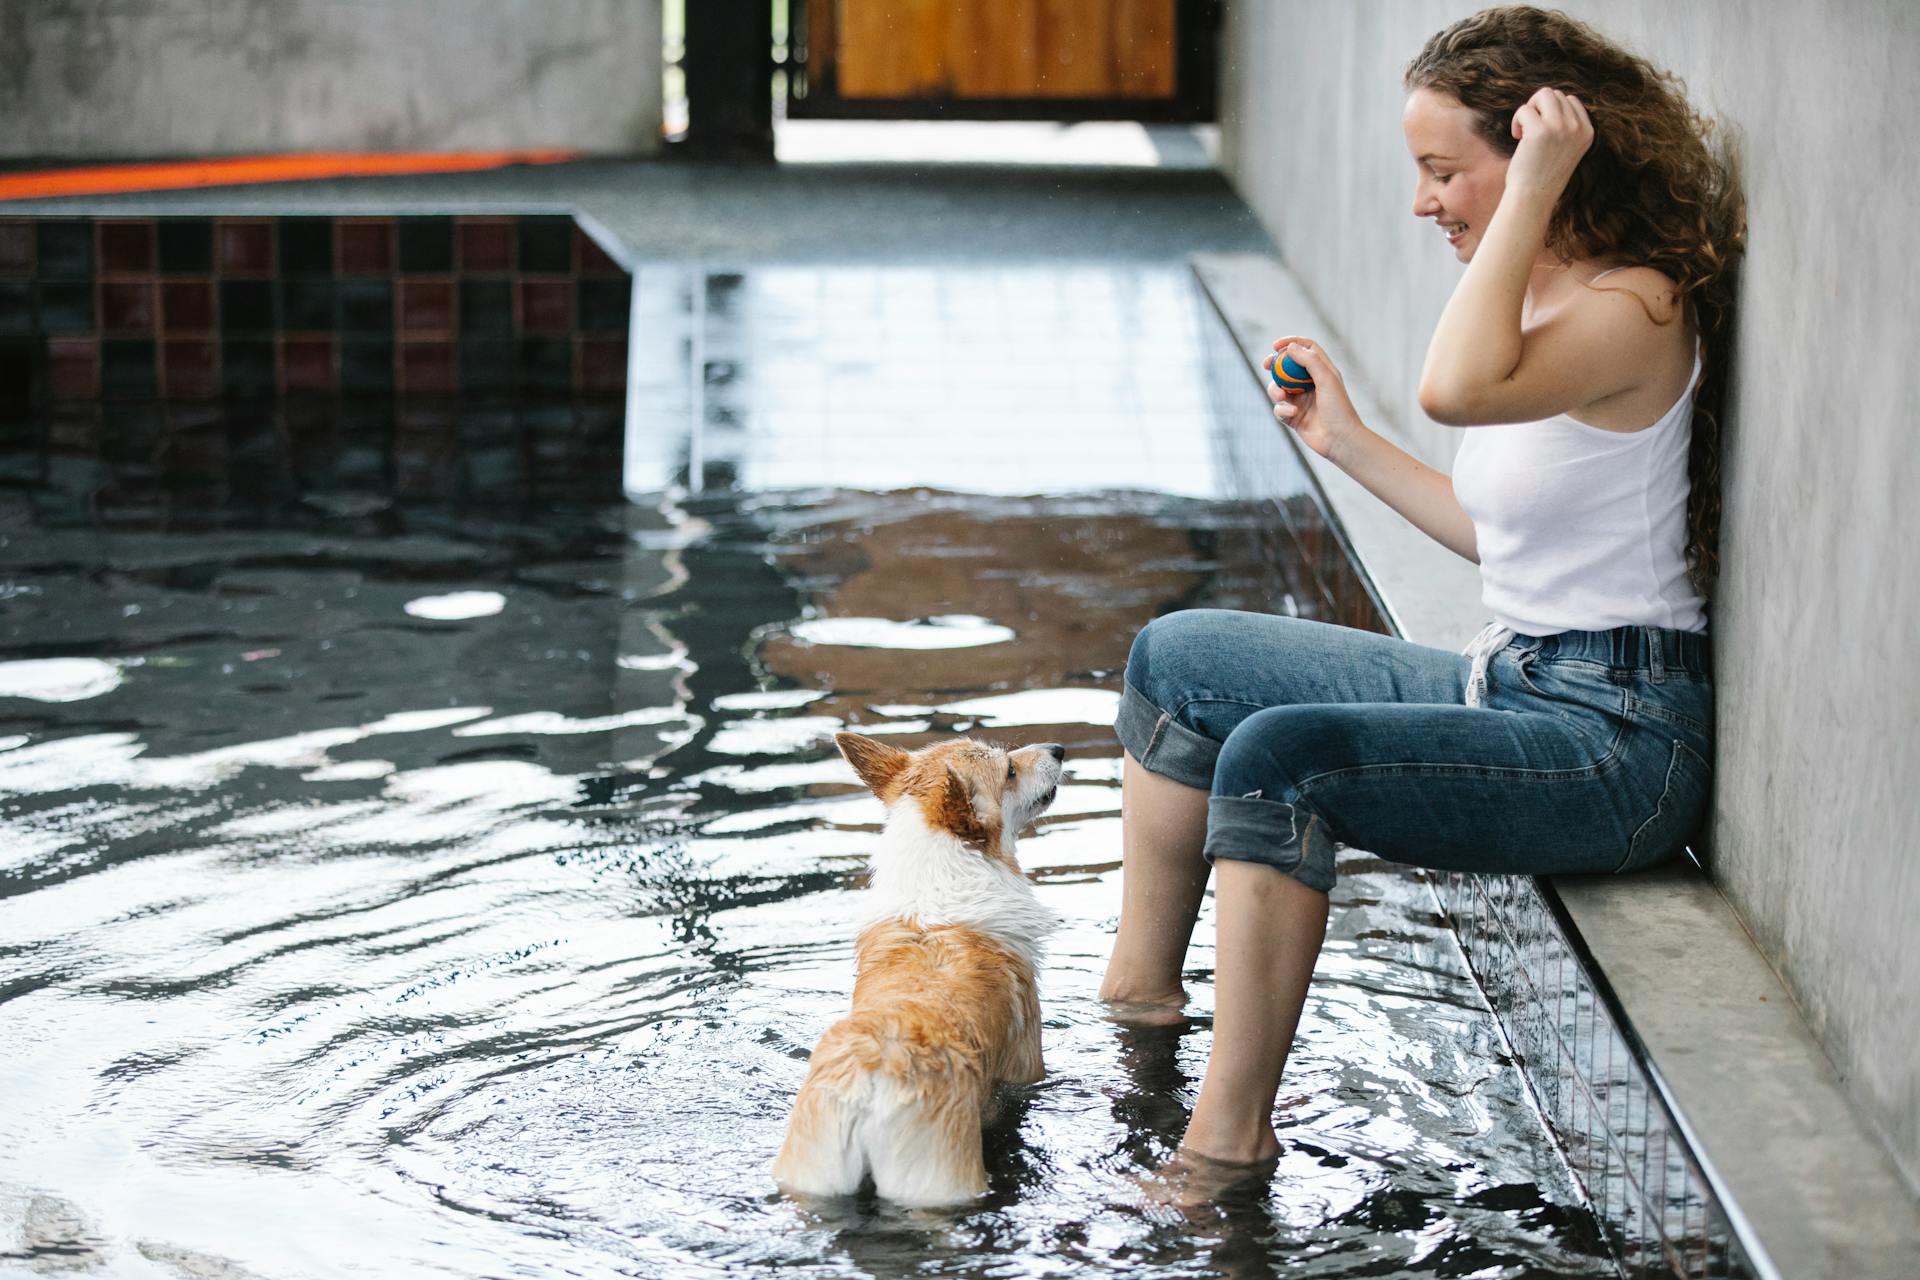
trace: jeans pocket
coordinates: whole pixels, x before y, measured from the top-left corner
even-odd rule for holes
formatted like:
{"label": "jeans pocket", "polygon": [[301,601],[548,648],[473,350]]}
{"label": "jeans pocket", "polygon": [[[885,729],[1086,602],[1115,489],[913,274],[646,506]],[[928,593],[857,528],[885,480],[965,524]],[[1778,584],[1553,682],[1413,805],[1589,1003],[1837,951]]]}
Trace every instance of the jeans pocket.
{"label": "jeans pocket", "polygon": [[1705,758],[1680,739],[1674,739],[1663,791],[1654,811],[1633,834],[1625,858],[1615,869],[1616,874],[1649,867],[1678,853],[1703,821],[1711,793],[1711,766]]}
{"label": "jeans pocket", "polygon": [[1516,672],[1522,685],[1535,696],[1543,698],[1549,696],[1535,683],[1533,665],[1539,656],[1537,648],[1524,651],[1515,657],[1514,664]]}
{"label": "jeans pocket", "polygon": [[1643,723],[1652,720],[1675,726],[1703,745],[1713,734],[1714,700],[1712,685],[1697,681],[1671,678],[1663,685],[1642,685],[1636,688],[1630,699],[1629,713]]}

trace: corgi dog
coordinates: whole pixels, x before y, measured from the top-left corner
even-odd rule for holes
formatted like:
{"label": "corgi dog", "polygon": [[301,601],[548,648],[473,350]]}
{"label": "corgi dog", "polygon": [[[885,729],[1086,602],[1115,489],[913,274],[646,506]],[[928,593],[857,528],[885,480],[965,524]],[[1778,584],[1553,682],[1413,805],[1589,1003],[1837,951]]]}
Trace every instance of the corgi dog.
{"label": "corgi dog", "polygon": [[872,920],[858,936],[852,1011],[824,1033],[814,1050],[772,1173],[782,1191],[801,1196],[851,1195],[871,1176],[877,1195],[907,1207],[962,1204],[987,1190],[981,1135],[996,1082],[1032,1083],[1043,1075],[1035,965],[1040,944],[1058,921],[1038,900],[1015,860],[1015,836],[1053,802],[1063,772],[1064,748],[1051,743],[1009,751],[961,737],[910,753],[845,731],[834,738],[843,756],[886,807],[886,820],[869,878]]}

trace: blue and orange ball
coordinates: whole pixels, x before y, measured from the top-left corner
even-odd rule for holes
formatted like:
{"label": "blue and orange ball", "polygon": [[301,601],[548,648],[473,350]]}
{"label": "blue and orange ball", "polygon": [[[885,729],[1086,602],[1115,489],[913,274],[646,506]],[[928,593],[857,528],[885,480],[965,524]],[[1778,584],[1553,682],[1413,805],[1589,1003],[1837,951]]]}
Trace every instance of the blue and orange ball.
{"label": "blue and orange ball", "polygon": [[1284,390],[1302,392],[1314,390],[1314,383],[1309,371],[1289,354],[1279,353],[1271,366],[1271,375],[1275,384]]}

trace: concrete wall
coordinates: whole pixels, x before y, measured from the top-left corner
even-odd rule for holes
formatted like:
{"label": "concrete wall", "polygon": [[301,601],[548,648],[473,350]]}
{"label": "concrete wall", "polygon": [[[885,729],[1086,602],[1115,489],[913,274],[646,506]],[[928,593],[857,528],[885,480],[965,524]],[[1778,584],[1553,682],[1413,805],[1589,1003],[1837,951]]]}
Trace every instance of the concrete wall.
{"label": "concrete wall", "polygon": [[[1860,1107],[1915,1184],[1920,1180],[1920,949],[1914,942],[1920,904],[1920,666],[1909,651],[1920,626],[1920,451],[1913,354],[1920,346],[1920,268],[1911,226],[1920,201],[1920,89],[1920,10],[1901,0],[1849,0],[1756,7],[1741,0],[1571,0],[1562,7],[1684,77],[1695,102],[1742,133],[1751,228],[1739,328],[1743,357],[1730,415],[1721,597],[1716,612],[1719,747],[1712,873],[1801,1004]],[[1436,466],[1449,466],[1458,434],[1424,419],[1414,394],[1427,340],[1460,270],[1437,230],[1410,215],[1415,170],[1399,128],[1402,70],[1429,34],[1480,5],[1407,0],[1344,4],[1243,0],[1228,6],[1223,85],[1223,152],[1230,173],[1336,330],[1326,339]]]}
{"label": "concrete wall", "polygon": [[0,0],[0,157],[120,158],[327,150],[461,150],[561,147],[608,153],[649,153],[659,149],[662,97],[660,0]]}

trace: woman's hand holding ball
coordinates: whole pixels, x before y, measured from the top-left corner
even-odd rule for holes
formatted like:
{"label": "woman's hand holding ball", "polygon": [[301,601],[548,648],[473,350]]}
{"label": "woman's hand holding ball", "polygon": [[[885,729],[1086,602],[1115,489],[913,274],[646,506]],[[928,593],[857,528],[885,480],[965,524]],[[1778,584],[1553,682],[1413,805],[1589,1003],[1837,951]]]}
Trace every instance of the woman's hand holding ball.
{"label": "woman's hand holding ball", "polygon": [[[1273,351],[1261,365],[1270,374],[1265,385],[1276,419],[1293,429],[1303,443],[1321,456],[1333,460],[1333,449],[1349,434],[1360,427],[1339,372],[1318,346],[1303,337],[1291,336],[1274,341]],[[1297,386],[1302,380],[1296,370],[1305,374],[1305,388]]]}

